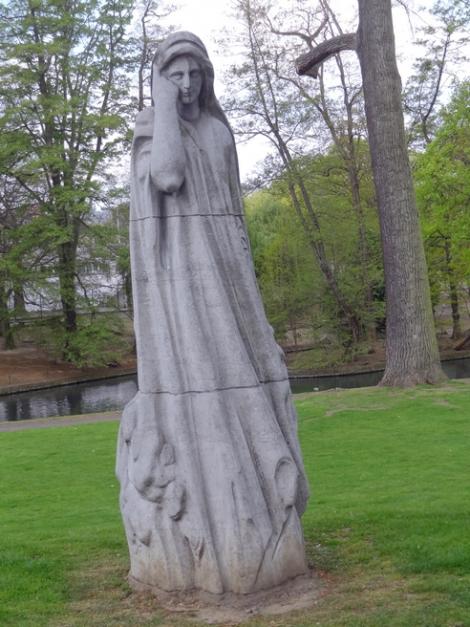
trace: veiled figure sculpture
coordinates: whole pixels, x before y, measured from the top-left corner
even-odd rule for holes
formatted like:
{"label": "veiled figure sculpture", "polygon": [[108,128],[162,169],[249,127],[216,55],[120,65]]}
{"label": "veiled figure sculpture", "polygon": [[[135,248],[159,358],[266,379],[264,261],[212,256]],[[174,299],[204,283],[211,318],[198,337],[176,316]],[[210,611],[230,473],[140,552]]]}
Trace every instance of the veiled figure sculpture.
{"label": "veiled figure sculpture", "polygon": [[137,115],[132,150],[130,238],[139,392],[124,410],[118,441],[117,473],[121,486],[121,507],[130,553],[130,582],[136,586],[171,591],[198,589],[214,593],[247,593],[275,586],[306,571],[303,537],[299,520],[309,496],[297,436],[297,422],[283,356],[265,316],[256,281],[242,210],[237,160],[233,135],[213,91],[213,68],[201,39],[188,32],[175,32],[159,46],[152,68],[152,106]]}

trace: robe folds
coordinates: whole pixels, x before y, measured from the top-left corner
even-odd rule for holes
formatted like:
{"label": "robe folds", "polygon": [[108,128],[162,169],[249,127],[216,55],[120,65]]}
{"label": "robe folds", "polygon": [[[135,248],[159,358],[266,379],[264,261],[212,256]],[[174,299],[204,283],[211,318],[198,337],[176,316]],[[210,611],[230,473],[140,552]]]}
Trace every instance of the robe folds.
{"label": "robe folds", "polygon": [[256,281],[242,209],[235,147],[230,131],[218,118],[203,111],[195,123],[179,119],[187,166],[181,190],[169,195],[158,190],[151,179],[150,170],[154,111],[149,107],[138,114],[132,150],[130,238],[139,392],[124,410],[119,434],[117,472],[121,485],[121,506],[131,557],[130,581],[168,591],[199,589],[214,593],[246,593],[274,586],[306,571],[300,516],[304,512],[308,491],[297,436],[297,423],[283,354],[266,319]]}

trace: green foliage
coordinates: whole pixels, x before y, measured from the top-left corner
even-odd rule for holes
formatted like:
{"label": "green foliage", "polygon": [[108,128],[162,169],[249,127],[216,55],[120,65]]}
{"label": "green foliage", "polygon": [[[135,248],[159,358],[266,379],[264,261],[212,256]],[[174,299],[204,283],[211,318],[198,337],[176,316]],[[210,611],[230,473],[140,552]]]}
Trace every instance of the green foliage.
{"label": "green foliage", "polygon": [[[38,251],[42,267],[47,266],[58,281],[58,289],[64,314],[64,354],[70,358],[83,343],[71,337],[76,330],[77,298],[80,264],[86,254],[93,251],[94,246],[82,246],[83,229],[91,221],[98,204],[103,204],[104,193],[109,177],[106,167],[128,144],[128,118],[131,106],[129,69],[137,64],[137,50],[128,33],[133,7],[132,0],[84,2],[80,0],[59,3],[54,0],[15,0],[2,5],[0,13],[0,37],[2,41],[0,58],[0,175],[15,192],[15,198],[8,194],[9,214],[16,212],[19,198],[31,229],[37,236],[31,250]],[[20,270],[23,289],[29,287],[23,271],[28,265],[30,238],[17,237],[9,251],[10,268],[4,279],[9,289],[16,280],[13,274],[15,266]],[[38,228],[38,219],[46,227],[42,231]],[[67,348],[73,344],[75,348],[72,352]]]}
{"label": "green foliage", "polygon": [[[349,351],[349,333],[343,327],[336,303],[312,252],[309,236],[294,209],[288,187],[288,174],[277,178],[268,189],[251,194],[246,200],[247,222],[257,275],[268,317],[279,338],[284,338],[286,331],[291,330],[291,342],[301,327],[309,329],[302,339],[315,340],[326,334],[332,334],[337,338],[339,351],[344,359],[345,349]],[[325,154],[298,160],[296,167],[300,169],[308,191],[314,196],[323,246],[339,287],[364,327],[381,325],[384,313],[383,275],[380,240],[372,186],[366,163],[361,190],[361,199],[364,213],[361,219],[364,226],[368,256],[366,263],[361,255],[359,222],[355,214],[344,163],[334,149]],[[366,146],[358,146],[358,154],[367,162]],[[363,275],[366,264],[367,282]],[[366,301],[370,290],[371,302]]]}
{"label": "green foliage", "polygon": [[312,308],[316,302],[316,294],[318,290],[319,277],[303,231],[287,197],[265,191],[261,191],[253,194],[246,199],[246,209],[247,223],[257,276],[268,318],[273,326],[278,337],[283,338],[288,330],[295,334],[296,328],[311,317]]}
{"label": "green foliage", "polygon": [[[378,326],[384,314],[383,287],[384,281],[379,227],[367,143],[358,141],[356,147],[357,162],[361,176],[361,184],[359,192],[362,213],[359,217],[355,210],[347,167],[343,158],[336,148],[332,148],[323,154],[303,158],[300,162],[307,188],[315,199],[321,232],[329,262],[334,271],[339,286],[363,327],[368,328]],[[322,299],[329,316],[332,320],[338,320],[338,312],[326,285]],[[365,242],[361,242],[361,227]]]}
{"label": "green foliage", "polygon": [[468,104],[470,97],[470,83],[466,82],[458,89],[450,104],[443,114],[443,122],[434,139],[427,147],[425,152],[416,159],[415,175],[417,198],[420,210],[430,271],[430,277],[434,290],[434,299],[437,303],[443,294],[449,293],[449,283],[454,283],[462,293],[470,280],[470,115]]}
{"label": "green foliage", "polygon": [[28,196],[17,182],[12,181],[0,173],[1,198],[0,211],[0,328],[5,338],[6,348],[14,348],[14,329],[12,325],[12,319],[24,313],[24,293],[27,288],[33,295],[36,290],[46,291],[52,273],[51,266],[54,259],[54,251],[62,236],[62,231],[47,216],[36,213],[29,205]]}
{"label": "green foliage", "polygon": [[[468,383],[456,383],[440,388],[420,387],[413,390],[368,389],[335,391],[298,396],[299,434],[312,495],[302,520],[309,560],[323,589],[311,607],[278,617],[250,617],[245,624],[254,627],[307,627],[318,624],[327,627],[375,627],[379,625],[429,627],[467,625],[470,611],[470,559],[468,482],[469,472],[468,452],[470,397]],[[136,625],[201,625],[192,616],[164,611],[155,599],[131,595],[125,580],[128,567],[128,553],[118,506],[118,488],[114,473],[115,444],[118,421],[0,434],[2,453],[0,458],[2,529],[0,537],[0,624],[10,627]]]}
{"label": "green foliage", "polygon": [[69,354],[65,356],[77,366],[82,367],[102,366],[118,362],[128,348],[123,338],[123,328],[117,318],[110,319],[102,316],[98,316],[88,320],[84,320],[79,323],[77,331],[69,340],[66,349]]}
{"label": "green foliage", "polygon": [[66,336],[60,319],[48,321],[46,325],[38,326],[35,337],[45,350],[58,359],[65,359],[81,368],[88,368],[104,366],[119,362],[129,351],[130,346],[123,322],[118,315],[96,314],[79,316],[76,332],[71,336]]}
{"label": "green foliage", "polygon": [[[93,240],[95,247],[93,254],[93,259],[101,259],[105,264],[111,255],[115,261],[117,271],[122,278],[124,284],[130,281],[131,274],[129,242],[129,204],[128,200],[130,192],[128,188],[114,190],[113,201],[108,209],[105,221],[93,227]],[[131,309],[131,302],[129,307]]]}

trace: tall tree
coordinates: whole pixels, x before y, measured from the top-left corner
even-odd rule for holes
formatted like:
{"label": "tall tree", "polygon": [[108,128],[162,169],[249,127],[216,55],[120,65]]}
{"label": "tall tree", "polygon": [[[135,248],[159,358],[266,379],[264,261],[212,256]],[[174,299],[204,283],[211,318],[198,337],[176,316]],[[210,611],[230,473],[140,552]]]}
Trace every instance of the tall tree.
{"label": "tall tree", "polygon": [[[361,149],[366,133],[362,94],[362,86],[356,70],[339,55],[335,55],[334,84],[321,67],[318,74],[317,89],[311,90],[312,82],[308,85],[299,77],[292,76],[290,69],[281,78],[293,83],[308,103],[316,110],[329,134],[330,139],[343,162],[343,167],[347,174],[347,183],[351,196],[351,207],[355,215],[358,235],[357,242],[361,268],[360,282],[362,289],[362,309],[370,314],[363,317],[369,320],[367,326],[370,337],[375,334],[372,280],[370,274],[373,261],[367,235],[367,208],[364,204],[362,190],[363,183],[367,184],[370,171],[370,162],[368,152]],[[297,0],[299,12],[284,11],[269,20],[272,32],[289,39],[295,38],[306,43],[312,49],[322,37],[334,37],[344,32],[339,20],[327,0],[320,0],[317,18],[320,22],[313,29],[312,19],[316,12],[304,7],[302,0]],[[288,56],[288,50],[278,46],[280,55]],[[278,23],[282,24],[282,31],[274,25]]]}
{"label": "tall tree", "polygon": [[15,0],[0,6],[0,35],[2,42],[0,77],[1,131],[4,151],[9,152],[10,166],[4,174],[16,180],[29,194],[31,203],[44,215],[48,216],[61,233],[57,249],[57,268],[65,331],[64,357],[74,358],[71,339],[77,328],[77,301],[76,297],[77,255],[81,228],[91,211],[94,202],[99,202],[99,186],[105,175],[105,166],[121,145],[126,131],[126,115],[129,107],[127,68],[134,60],[135,50],[129,44],[127,30],[132,14],[132,0],[94,0],[90,2],[79,0]]}
{"label": "tall tree", "polygon": [[25,304],[36,305],[35,292],[37,288],[46,288],[56,256],[55,252],[60,234],[47,217],[41,215],[35,206],[31,206],[29,195],[15,180],[5,176],[0,176],[0,333],[4,338],[4,345],[6,349],[14,348],[13,318],[25,315]]}
{"label": "tall tree", "polygon": [[299,90],[282,78],[283,54],[272,47],[273,35],[263,18],[266,10],[264,3],[253,0],[238,0],[237,7],[242,31],[240,42],[243,49],[243,61],[230,68],[232,78],[233,96],[225,102],[233,120],[236,132],[247,138],[259,135],[266,137],[276,149],[276,160],[268,163],[271,179],[283,172],[292,204],[305,231],[308,244],[335,303],[338,319],[342,328],[348,329],[353,342],[363,337],[364,329],[361,311],[354,308],[341,287],[333,264],[329,258],[321,222],[313,194],[309,191],[306,179],[297,157],[305,146],[305,138],[312,123],[311,108]]}
{"label": "tall tree", "polygon": [[409,386],[421,383],[436,383],[445,378],[440,364],[432,310],[426,262],[408,157],[401,99],[401,83],[396,62],[391,0],[358,0],[359,14],[359,32],[344,34],[324,42],[298,59],[297,72],[316,76],[322,63],[331,56],[345,49],[357,49],[361,68],[369,141],[380,220],[384,261],[386,300],[386,368],[381,384],[395,386]]}

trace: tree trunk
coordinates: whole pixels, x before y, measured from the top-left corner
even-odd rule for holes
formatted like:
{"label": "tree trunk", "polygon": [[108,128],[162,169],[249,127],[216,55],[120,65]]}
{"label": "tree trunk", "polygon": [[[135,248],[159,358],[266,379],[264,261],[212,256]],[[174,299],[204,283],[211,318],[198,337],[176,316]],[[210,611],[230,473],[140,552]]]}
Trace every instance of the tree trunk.
{"label": "tree trunk", "polygon": [[451,277],[449,277],[449,283],[450,299],[452,315],[452,339],[459,339],[462,335],[462,331],[460,321],[459,301],[457,288],[455,283]]}
{"label": "tree trunk", "polygon": [[131,313],[133,310],[133,303],[132,288],[131,273],[127,272],[124,276],[124,286],[126,298],[126,303],[128,312]]}
{"label": "tree trunk", "polygon": [[70,350],[70,342],[71,336],[77,331],[77,322],[76,301],[75,280],[76,270],[75,263],[76,257],[74,243],[69,241],[60,245],[59,250],[59,267],[58,271],[59,279],[60,295],[64,319],[65,340],[64,345],[63,356],[67,361],[71,360]]}
{"label": "tree trunk", "polygon": [[13,331],[10,322],[10,317],[8,307],[8,298],[7,293],[3,285],[0,285],[0,336],[2,336],[4,340],[4,350],[11,350],[15,348],[15,345]]}
{"label": "tree trunk", "polygon": [[366,319],[366,330],[368,339],[373,342],[376,338],[376,330],[375,321],[372,316],[373,304],[373,293],[369,273],[370,255],[367,237],[364,212],[360,192],[360,187],[359,176],[356,164],[353,150],[351,150],[349,156],[347,166],[352,198],[352,205],[358,221],[358,231],[359,251],[361,263],[362,281],[364,302],[368,315]]}
{"label": "tree trunk", "polygon": [[461,337],[462,333],[460,322],[459,300],[458,295],[457,285],[454,277],[454,273],[452,267],[452,256],[450,242],[446,237],[445,244],[446,270],[448,278],[449,292],[452,316],[452,339],[456,340]]}
{"label": "tree trunk", "polygon": [[[360,321],[347,301],[340,288],[337,282],[334,274],[327,259],[323,241],[320,236],[319,230],[319,226],[314,213],[305,186],[303,186],[303,199],[306,206],[309,219],[307,219],[303,212],[294,183],[290,179],[288,182],[288,190],[295,210],[307,235],[308,241],[323,277],[329,289],[337,306],[339,315],[343,328],[347,330],[355,343],[360,340],[363,334],[363,329]],[[301,187],[300,179],[295,172],[296,178],[296,183]]]}
{"label": "tree trunk", "polygon": [[396,63],[393,26],[390,0],[358,0],[359,8],[358,51],[362,74],[367,122],[374,180],[378,202],[383,250],[386,293],[386,368],[381,384],[393,386],[409,386],[421,383],[435,383],[446,378],[441,368],[432,312],[426,262],[407,151],[401,100],[401,83]]}
{"label": "tree trunk", "polygon": [[26,308],[25,297],[24,293],[23,286],[17,283],[14,287],[14,307],[16,315],[24,315],[26,312]]}

